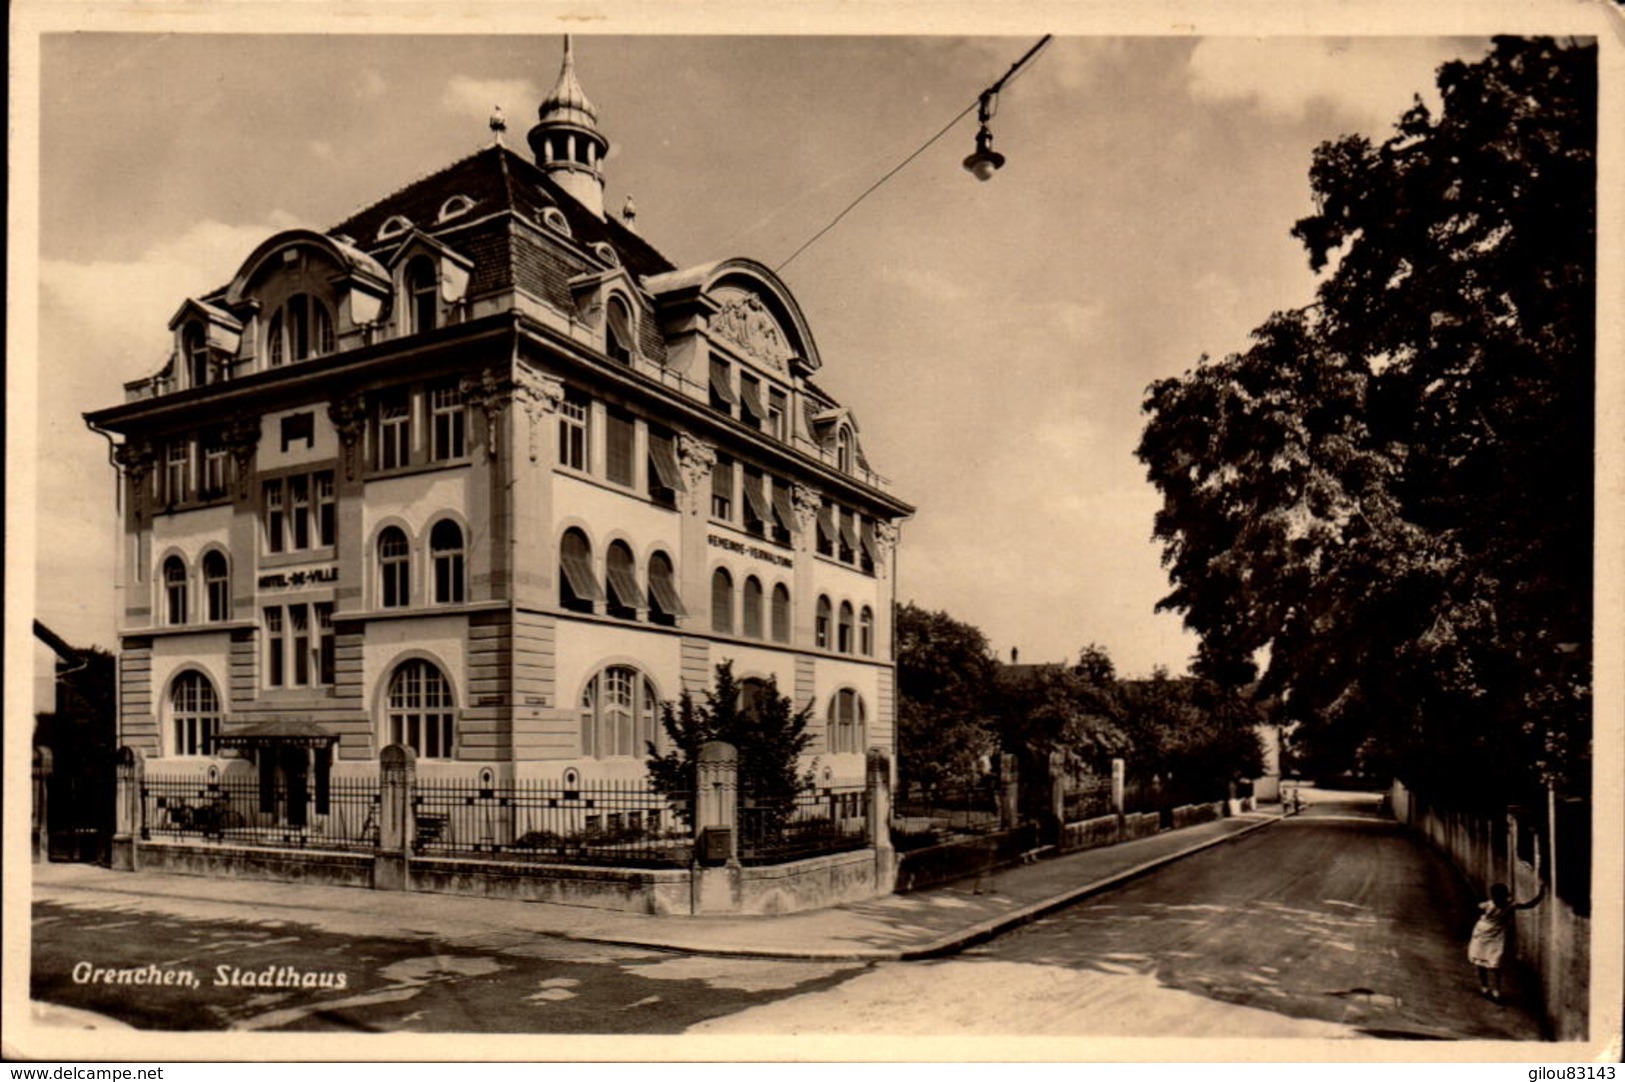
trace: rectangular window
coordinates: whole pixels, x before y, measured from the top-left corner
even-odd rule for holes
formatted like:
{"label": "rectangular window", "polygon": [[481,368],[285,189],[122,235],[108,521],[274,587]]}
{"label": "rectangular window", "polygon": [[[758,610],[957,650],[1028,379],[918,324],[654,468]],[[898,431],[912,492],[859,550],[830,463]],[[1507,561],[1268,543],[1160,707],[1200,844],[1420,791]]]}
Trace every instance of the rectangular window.
{"label": "rectangular window", "polygon": [[651,427],[648,431],[647,491],[654,502],[670,507],[675,506],[677,493],[683,486],[672,433]]}
{"label": "rectangular window", "polygon": [[760,381],[753,376],[741,372],[740,381],[740,397],[742,405],[741,418],[746,424],[756,428],[761,428],[767,420],[767,410],[762,401]]}
{"label": "rectangular window", "polygon": [[303,475],[288,477],[291,535],[291,548],[297,552],[310,548],[311,530],[310,477]]}
{"label": "rectangular window", "polygon": [[734,490],[734,461],[726,456],[718,455],[712,469],[712,493],[711,512],[713,517],[726,521],[732,521]]}
{"label": "rectangular window", "polygon": [[289,605],[288,610],[292,634],[291,644],[293,663],[292,685],[298,687],[309,686],[311,673],[311,646],[308,609],[305,604]]}
{"label": "rectangular window", "polygon": [[788,412],[787,396],[777,389],[770,389],[768,404],[768,431],[778,440],[787,441],[789,437],[787,424]]}
{"label": "rectangular window", "polygon": [[817,531],[816,550],[819,555],[833,556],[836,532],[833,505],[827,500],[822,500],[817,515]]}
{"label": "rectangular window", "polygon": [[795,529],[795,515],[790,484],[778,478],[772,478],[771,502],[773,522],[772,536],[775,542],[782,545],[790,545]]}
{"label": "rectangular window", "polygon": [[333,471],[322,471],[313,475],[316,498],[317,545],[325,547],[334,545],[336,536],[336,508]]}
{"label": "rectangular window", "polygon": [[455,385],[445,385],[430,389],[430,407],[432,423],[432,439],[431,456],[434,461],[443,462],[461,458],[466,454],[466,411],[460,390]]}
{"label": "rectangular window", "polygon": [[410,398],[404,392],[384,399],[379,406],[378,424],[379,440],[377,467],[382,470],[394,469],[406,466],[410,463],[411,434],[410,429]]}
{"label": "rectangular window", "polygon": [[285,543],[285,520],[283,482],[279,479],[264,482],[263,495],[265,521],[266,551],[270,553],[280,553],[284,551]]}
{"label": "rectangular window", "polygon": [[606,478],[613,483],[629,486],[633,485],[633,474],[635,434],[635,422],[630,416],[610,408],[606,413],[606,461],[605,466]]}
{"label": "rectangular window", "polygon": [[205,439],[203,446],[203,474],[202,495],[206,498],[217,498],[225,495],[228,487],[229,463],[229,453],[216,433]]}
{"label": "rectangular window", "polygon": [[167,503],[171,505],[184,502],[190,498],[191,464],[191,445],[189,440],[176,440],[170,442],[167,450],[165,470],[165,498]]}
{"label": "rectangular window", "polygon": [[314,604],[317,630],[317,683],[324,685],[331,685],[335,683],[336,658],[336,643],[333,622],[333,604],[329,602]]}
{"label": "rectangular window", "polygon": [[764,493],[764,476],[760,471],[750,467],[745,467],[743,475],[742,488],[744,496],[742,507],[745,527],[747,531],[757,536],[765,537],[768,523],[773,517]]}
{"label": "rectangular window", "polygon": [[294,442],[302,442],[307,449],[314,446],[314,412],[303,412],[285,417],[281,420],[280,429],[281,449],[285,454]]}
{"label": "rectangular window", "polygon": [[739,401],[737,393],[733,390],[730,366],[727,362],[714,357],[710,360],[709,379],[710,403],[712,408],[726,414],[732,415],[734,405]]}
{"label": "rectangular window", "polygon": [[561,465],[584,472],[589,469],[588,445],[588,426],[589,402],[573,393],[568,393],[560,407],[559,420],[559,461]]}
{"label": "rectangular window", "polygon": [[859,543],[855,526],[855,512],[844,508],[839,511],[839,560],[850,564],[855,562]]}
{"label": "rectangular window", "polygon": [[285,634],[281,607],[274,606],[265,608],[266,646],[266,683],[268,687],[283,687],[285,680]]}

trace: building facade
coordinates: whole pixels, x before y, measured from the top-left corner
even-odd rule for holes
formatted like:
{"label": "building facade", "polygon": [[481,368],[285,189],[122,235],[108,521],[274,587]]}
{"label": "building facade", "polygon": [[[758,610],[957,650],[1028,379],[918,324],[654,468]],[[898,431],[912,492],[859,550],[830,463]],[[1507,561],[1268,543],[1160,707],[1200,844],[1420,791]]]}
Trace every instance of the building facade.
{"label": "building facade", "polygon": [[818,771],[831,780],[861,780],[866,749],[893,746],[892,617],[898,523],[912,512],[867,464],[856,419],[814,383],[823,361],[795,297],[769,269],[745,258],[679,269],[636,233],[629,212],[605,214],[601,165],[608,145],[566,50],[564,66],[529,135],[531,159],[496,143],[396,192],[324,232],[291,229],[265,239],[226,286],[182,302],[170,322],[175,351],[159,374],[126,386],[125,403],[87,415],[91,426],[113,436],[123,486],[118,737],[168,774],[249,774],[299,792],[334,776],[375,774],[385,745],[410,746],[421,777],[640,779],[661,703],[709,686],[720,661],[811,708]]}

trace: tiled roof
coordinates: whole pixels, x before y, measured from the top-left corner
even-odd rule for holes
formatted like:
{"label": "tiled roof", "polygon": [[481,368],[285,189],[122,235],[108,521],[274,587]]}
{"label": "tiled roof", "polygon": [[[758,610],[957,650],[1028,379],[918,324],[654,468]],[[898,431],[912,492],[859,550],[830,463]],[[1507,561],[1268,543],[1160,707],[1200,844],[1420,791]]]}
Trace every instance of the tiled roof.
{"label": "tiled roof", "polygon": [[564,214],[574,240],[585,247],[601,241],[615,249],[623,266],[636,276],[669,272],[675,266],[652,245],[614,219],[603,219],[591,213],[531,162],[507,147],[493,145],[462,159],[433,174],[413,182],[333,226],[329,233],[351,237],[356,246],[373,254],[393,247],[399,240],[377,241],[378,230],[389,219],[399,215],[424,232],[435,233],[440,227],[436,220],[445,201],[460,194],[473,202],[467,211],[444,224],[448,227],[507,210],[536,222],[544,208],[555,207]]}

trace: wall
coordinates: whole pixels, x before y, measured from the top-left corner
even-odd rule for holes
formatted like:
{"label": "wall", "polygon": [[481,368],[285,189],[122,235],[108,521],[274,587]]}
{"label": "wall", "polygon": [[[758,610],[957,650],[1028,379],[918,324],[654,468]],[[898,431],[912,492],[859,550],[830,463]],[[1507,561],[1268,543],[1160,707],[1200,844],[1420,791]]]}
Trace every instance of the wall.
{"label": "wall", "polygon": [[[1544,1018],[1552,1037],[1559,1040],[1587,1040],[1589,1023],[1590,955],[1589,918],[1576,913],[1572,906],[1548,889],[1542,902],[1534,908],[1516,913],[1514,942],[1517,960],[1536,981]],[[1541,887],[1540,868],[1515,856],[1513,815],[1496,818],[1434,808],[1396,781],[1389,795],[1395,817],[1421,835],[1452,862],[1481,898],[1487,896],[1490,883],[1507,883],[1517,901],[1532,898]]]}

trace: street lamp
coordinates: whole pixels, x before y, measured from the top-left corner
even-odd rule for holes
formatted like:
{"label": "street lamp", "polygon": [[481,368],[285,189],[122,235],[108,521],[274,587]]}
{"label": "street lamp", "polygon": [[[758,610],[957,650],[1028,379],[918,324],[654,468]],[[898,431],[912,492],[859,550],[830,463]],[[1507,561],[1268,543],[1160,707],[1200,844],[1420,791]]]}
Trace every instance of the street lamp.
{"label": "street lamp", "polygon": [[976,150],[964,159],[963,167],[982,182],[989,180],[1005,163],[1005,157],[992,149],[992,134],[987,124],[991,118],[991,105],[994,93],[991,88],[980,96],[978,107],[979,130],[976,136]]}

